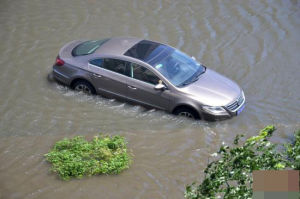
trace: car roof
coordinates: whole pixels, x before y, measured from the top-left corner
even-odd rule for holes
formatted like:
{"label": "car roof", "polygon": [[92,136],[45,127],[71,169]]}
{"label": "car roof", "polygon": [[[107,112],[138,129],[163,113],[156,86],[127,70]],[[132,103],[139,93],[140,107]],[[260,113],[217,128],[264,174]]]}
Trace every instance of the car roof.
{"label": "car roof", "polygon": [[129,49],[136,44],[142,40],[137,38],[131,37],[114,37],[112,38],[111,38],[102,45],[101,46],[101,47],[96,50],[94,54],[112,55],[115,56],[124,56],[124,53]]}

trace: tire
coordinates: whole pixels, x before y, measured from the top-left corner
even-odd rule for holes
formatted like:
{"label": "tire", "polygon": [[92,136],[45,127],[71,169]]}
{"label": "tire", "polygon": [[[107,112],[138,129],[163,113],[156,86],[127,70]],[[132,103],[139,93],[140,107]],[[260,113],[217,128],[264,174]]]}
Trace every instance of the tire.
{"label": "tire", "polygon": [[200,119],[199,115],[196,111],[191,108],[186,107],[183,107],[176,109],[174,112],[175,115],[186,117],[192,119]]}
{"label": "tire", "polygon": [[88,82],[84,80],[78,80],[74,83],[73,88],[76,91],[82,92],[89,95],[96,94],[96,92],[93,86]]}

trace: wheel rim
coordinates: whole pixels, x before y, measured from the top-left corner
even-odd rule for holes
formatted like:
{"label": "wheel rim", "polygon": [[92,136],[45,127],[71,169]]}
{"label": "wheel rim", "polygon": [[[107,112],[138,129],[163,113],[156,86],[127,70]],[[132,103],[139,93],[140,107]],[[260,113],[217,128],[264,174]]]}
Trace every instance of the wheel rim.
{"label": "wheel rim", "polygon": [[90,88],[87,86],[83,84],[78,84],[77,86],[76,84],[75,90],[81,92],[88,94],[91,94],[92,93]]}
{"label": "wheel rim", "polygon": [[181,116],[194,119],[194,116],[189,112],[181,112],[177,115]]}

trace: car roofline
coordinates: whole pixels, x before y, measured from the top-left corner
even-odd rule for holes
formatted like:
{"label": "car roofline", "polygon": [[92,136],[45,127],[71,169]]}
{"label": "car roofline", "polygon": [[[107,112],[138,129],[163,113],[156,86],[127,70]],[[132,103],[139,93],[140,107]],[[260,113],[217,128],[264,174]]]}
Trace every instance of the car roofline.
{"label": "car roofline", "polygon": [[126,51],[143,39],[141,39],[133,37],[114,37],[112,38],[111,38],[100,46],[93,54],[105,54],[120,55],[124,55]]}

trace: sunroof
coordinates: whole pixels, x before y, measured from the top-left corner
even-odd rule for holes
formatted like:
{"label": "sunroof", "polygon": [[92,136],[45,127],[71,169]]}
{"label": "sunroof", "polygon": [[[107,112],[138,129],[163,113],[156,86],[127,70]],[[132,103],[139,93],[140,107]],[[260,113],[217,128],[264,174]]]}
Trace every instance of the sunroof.
{"label": "sunroof", "polygon": [[159,54],[167,48],[167,46],[165,45],[150,41],[146,40],[142,40],[129,49],[124,55],[132,57],[143,61],[148,62]]}

